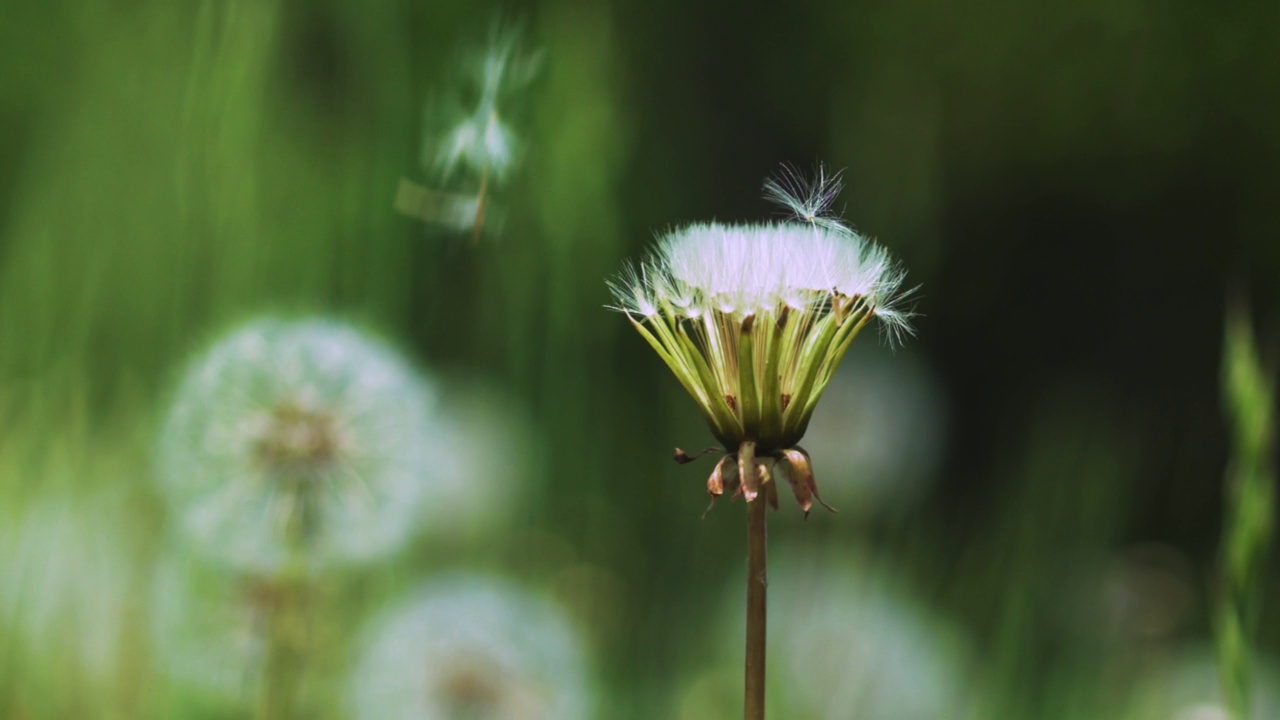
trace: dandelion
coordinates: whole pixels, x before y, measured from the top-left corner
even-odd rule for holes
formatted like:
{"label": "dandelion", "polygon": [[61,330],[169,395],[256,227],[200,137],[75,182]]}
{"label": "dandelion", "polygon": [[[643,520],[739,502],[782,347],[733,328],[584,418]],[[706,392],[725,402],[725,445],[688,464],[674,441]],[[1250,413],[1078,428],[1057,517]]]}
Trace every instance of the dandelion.
{"label": "dandelion", "polygon": [[[908,312],[901,310],[903,273],[885,251],[827,216],[819,221],[729,225],[716,223],[696,224],[668,232],[639,267],[628,267],[610,285],[618,305],[696,401],[716,437],[739,467],[735,477],[726,473],[726,462],[719,464],[708,489],[713,498],[732,488],[752,502],[770,477],[765,460],[777,460],[789,466],[796,496],[804,512],[810,509],[815,492],[807,453],[796,446],[804,435],[818,401],[855,336],[875,317],[894,341],[911,332]],[[824,180],[809,187],[810,197],[790,195],[784,186],[771,181],[769,194],[799,213],[823,213],[829,203],[830,183]],[[678,452],[677,459],[685,462],[693,456]]]}
{"label": "dandelion", "polygon": [[[706,483],[712,501],[727,492],[748,502],[748,581],[747,718],[761,718],[764,709],[765,521],[761,492],[770,505],[778,505],[772,466],[781,464],[803,511],[807,514],[815,499],[820,502],[808,453],[799,446],[819,399],[854,338],[875,317],[893,342],[910,333],[909,312],[901,308],[904,273],[883,249],[854,232],[827,212],[840,185],[821,171],[815,182],[799,182],[793,172],[766,184],[766,195],[796,215],[791,221],[747,224],[698,223],[667,232],[640,265],[628,267],[610,283],[617,305],[693,397],[726,454],[717,462]],[[676,449],[676,460],[685,463],[697,457]]]}
{"label": "dandelion", "polygon": [[352,718],[384,720],[478,718],[537,720],[579,720],[592,716],[584,663],[572,628],[558,607],[503,580],[477,575],[453,575],[435,581],[373,622],[352,677],[349,700]]}
{"label": "dandelion", "polygon": [[157,475],[179,525],[197,550],[242,570],[272,575],[288,568],[314,569],[331,562],[359,562],[396,550],[415,530],[433,467],[430,443],[435,427],[433,388],[390,348],[341,323],[317,319],[292,322],[268,317],[237,328],[192,363],[179,385],[159,438]]}

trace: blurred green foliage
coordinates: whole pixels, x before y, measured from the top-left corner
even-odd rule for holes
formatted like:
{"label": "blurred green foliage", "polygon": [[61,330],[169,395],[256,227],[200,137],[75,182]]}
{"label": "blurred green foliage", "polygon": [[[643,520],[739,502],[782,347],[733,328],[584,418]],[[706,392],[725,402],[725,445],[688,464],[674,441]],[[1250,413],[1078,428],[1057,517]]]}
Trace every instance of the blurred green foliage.
{"label": "blurred green foliage", "polygon": [[[964,713],[973,718],[1162,718],[1217,702],[1208,657],[1228,438],[1216,401],[1224,290],[1229,278],[1250,286],[1262,355],[1274,364],[1280,271],[1274,199],[1280,191],[1280,94],[1275,3],[1092,2],[1056,7],[987,0],[958,7],[934,1],[689,8],[672,0],[632,7],[553,0],[515,9],[548,57],[523,133],[525,164],[495,197],[507,220],[475,243],[401,215],[392,207],[400,178],[431,186],[421,162],[425,98],[455,78],[459,50],[482,43],[495,11],[463,2],[232,0],[6,3],[0,24],[0,629],[0,716],[18,718],[236,717],[243,712],[170,679],[157,648],[152,574],[175,542],[152,478],[152,440],[186,358],[235,321],[272,310],[352,318],[383,331],[447,385],[482,384],[499,406],[532,416],[533,450],[484,458],[493,473],[533,462],[516,516],[498,528],[419,544],[392,561],[328,577],[322,612],[329,619],[317,706],[343,718],[342,678],[363,621],[423,578],[458,567],[494,571],[551,594],[570,612],[590,652],[599,717],[679,717],[686,709],[735,702],[736,657],[723,657],[721,620],[736,611],[746,534],[740,504],[722,503],[703,521],[705,473],[670,463],[670,448],[709,441],[695,408],[608,303],[604,279],[672,222],[767,218],[758,186],[780,161],[847,167],[846,218],[898,254],[923,288],[918,339],[902,352],[934,374],[951,431],[924,492],[844,514],[774,515],[772,538],[838,566],[881,568],[924,619],[966,648]],[[1263,614],[1257,624],[1256,712],[1274,712],[1280,623]],[[856,469],[822,474],[824,497],[838,507],[860,497]],[[1259,597],[1277,593],[1274,555],[1249,570]],[[1274,409],[1276,392],[1253,384],[1233,402]],[[806,607],[773,605],[772,612],[803,616]],[[778,717],[807,717],[798,706],[775,709]]]}

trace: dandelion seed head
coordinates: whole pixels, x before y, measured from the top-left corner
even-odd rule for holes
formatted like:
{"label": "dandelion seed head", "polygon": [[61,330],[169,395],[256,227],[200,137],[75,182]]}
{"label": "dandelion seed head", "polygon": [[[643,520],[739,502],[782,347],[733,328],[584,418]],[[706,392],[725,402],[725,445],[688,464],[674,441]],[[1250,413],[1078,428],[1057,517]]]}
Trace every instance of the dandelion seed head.
{"label": "dandelion seed head", "polygon": [[[902,307],[913,291],[901,292],[906,272],[894,262],[885,249],[824,214],[840,187],[838,176],[823,176],[807,186],[794,175],[784,175],[784,180],[770,180],[766,185],[767,196],[793,210],[795,221],[735,224],[695,223],[665,233],[639,267],[624,269],[625,282],[612,284],[619,309],[648,317],[665,302],[691,318],[710,310],[741,316],[777,312],[784,306],[799,311],[818,309],[833,296],[866,299],[893,341],[910,332],[912,312]],[[799,191],[787,188],[800,183]]]}
{"label": "dandelion seed head", "polygon": [[371,625],[350,682],[349,703],[352,717],[386,719],[477,717],[578,720],[591,716],[591,702],[583,658],[572,627],[559,607],[504,580],[477,575],[453,575],[438,579],[387,611]]}
{"label": "dandelion seed head", "polygon": [[311,562],[359,561],[396,549],[413,531],[433,474],[432,439],[438,435],[434,389],[390,348],[348,326],[323,319],[291,321],[270,318],[253,321],[231,332],[194,361],[177,388],[157,444],[157,478],[181,527],[197,549],[243,570],[270,571],[281,566],[300,544]]}
{"label": "dandelion seed head", "polygon": [[799,310],[814,309],[834,294],[868,298],[879,306],[889,304],[901,283],[903,275],[896,271],[885,250],[852,233],[789,223],[769,223],[730,225],[712,223],[688,225],[665,235],[641,272],[646,282],[646,300],[655,305],[665,302],[677,307],[698,307],[701,311],[714,310],[742,317],[778,311],[783,304]]}
{"label": "dandelion seed head", "polygon": [[905,273],[883,247],[859,235],[828,212],[840,188],[839,176],[820,170],[816,179],[807,182],[787,168],[781,177],[765,184],[766,196],[792,211],[792,221],[733,224],[715,222],[690,224],[664,233],[638,266],[627,266],[610,284],[617,309],[629,314],[636,327],[698,403],[715,436],[730,453],[749,440],[768,453],[780,452],[802,439],[814,407],[854,336],[873,318],[892,345],[911,333],[912,310],[905,305],[913,291],[902,292]]}

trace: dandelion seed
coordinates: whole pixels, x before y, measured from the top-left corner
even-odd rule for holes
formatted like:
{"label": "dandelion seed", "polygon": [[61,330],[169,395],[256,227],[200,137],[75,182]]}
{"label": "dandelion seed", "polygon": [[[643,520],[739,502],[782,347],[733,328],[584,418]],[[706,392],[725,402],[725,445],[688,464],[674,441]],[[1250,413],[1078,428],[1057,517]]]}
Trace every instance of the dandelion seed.
{"label": "dandelion seed", "polygon": [[[459,83],[448,92],[439,92],[428,106],[428,127],[423,149],[422,163],[435,181],[445,186],[465,185],[464,195],[473,196],[474,212],[466,225],[473,230],[472,241],[476,241],[482,228],[489,222],[489,203],[493,188],[509,179],[519,162],[522,151],[515,120],[524,95],[542,67],[543,52],[527,50],[521,26],[494,22],[484,48],[466,53],[460,62]],[[424,218],[451,227],[457,226],[455,214],[464,205],[445,194],[423,188],[417,195],[441,194],[441,199],[430,204],[416,203],[412,205]],[[404,193],[402,189],[396,205],[405,212]],[[430,208],[439,203],[443,211],[434,214]]]}
{"label": "dandelion seed", "polygon": [[506,26],[496,23],[492,26],[487,44],[478,52],[469,53],[462,61],[464,90],[475,99],[470,106],[455,98],[451,105],[453,120],[437,138],[428,139],[427,148],[428,165],[446,182],[463,170],[479,178],[490,176],[497,181],[505,180],[517,161],[518,143],[515,132],[503,109],[506,103],[529,87],[541,67],[542,53],[525,51],[522,30],[517,26]]}
{"label": "dandelion seed", "polygon": [[561,610],[507,582],[482,576],[455,575],[437,580],[409,599],[386,612],[371,628],[352,677],[349,700],[352,718],[387,720],[418,718],[520,718],[524,720],[580,720],[591,716],[591,704],[583,660],[573,632]]}
{"label": "dandelion seed", "polygon": [[158,441],[157,476],[180,526],[197,550],[241,569],[268,575],[295,561],[312,568],[331,561],[362,561],[397,549],[416,528],[433,473],[434,391],[391,349],[345,325],[325,320],[288,321],[262,318],[233,331],[194,362],[179,385]]}
{"label": "dandelion seed", "polygon": [[820,165],[811,181],[789,166],[784,164],[778,178],[767,179],[764,186],[765,198],[789,210],[793,219],[835,230],[845,229],[838,217],[830,212],[831,206],[843,189],[842,172],[830,174]]}

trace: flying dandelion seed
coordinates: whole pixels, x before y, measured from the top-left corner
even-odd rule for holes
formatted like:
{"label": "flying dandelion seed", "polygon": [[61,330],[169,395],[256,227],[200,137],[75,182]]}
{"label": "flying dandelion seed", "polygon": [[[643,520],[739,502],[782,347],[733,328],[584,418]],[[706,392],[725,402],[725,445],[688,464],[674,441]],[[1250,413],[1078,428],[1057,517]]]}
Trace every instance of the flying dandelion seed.
{"label": "flying dandelion seed", "polygon": [[179,385],[158,441],[157,476],[180,526],[197,550],[240,569],[271,575],[291,563],[313,568],[330,561],[360,562],[394,550],[407,540],[418,524],[433,471],[434,389],[390,348],[347,326],[320,318],[293,322],[271,318],[252,321],[229,334],[192,363]]}
{"label": "flying dandelion seed", "polygon": [[352,718],[386,720],[480,718],[532,720],[579,720],[591,716],[591,704],[583,660],[573,631],[560,609],[507,582],[482,576],[456,575],[436,580],[406,601],[392,608],[373,624],[351,682],[350,703]]}
{"label": "flying dandelion seed", "polygon": [[402,180],[396,204],[401,211],[453,230],[471,229],[473,244],[483,229],[499,220],[490,202],[493,189],[511,179],[524,151],[516,128],[519,111],[528,90],[542,67],[543,52],[527,48],[520,25],[493,23],[485,46],[466,52],[460,60],[455,84],[436,93],[428,106],[427,128],[421,163],[435,182],[446,188],[464,188],[458,191],[433,190]]}

